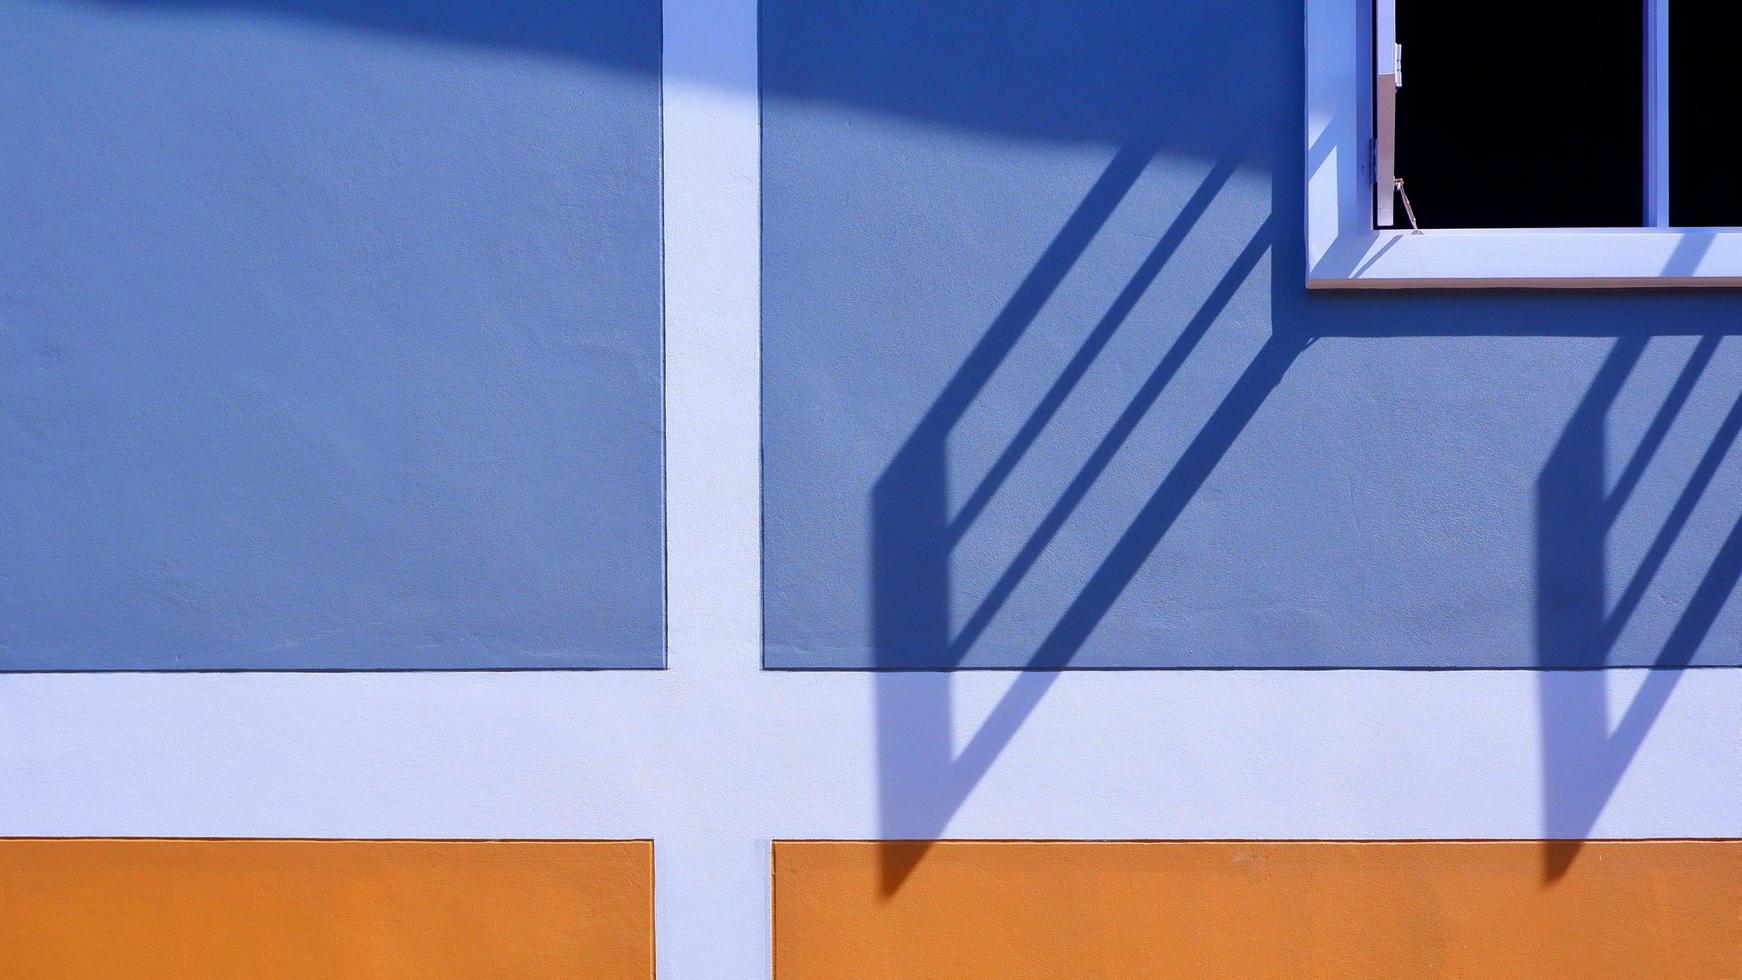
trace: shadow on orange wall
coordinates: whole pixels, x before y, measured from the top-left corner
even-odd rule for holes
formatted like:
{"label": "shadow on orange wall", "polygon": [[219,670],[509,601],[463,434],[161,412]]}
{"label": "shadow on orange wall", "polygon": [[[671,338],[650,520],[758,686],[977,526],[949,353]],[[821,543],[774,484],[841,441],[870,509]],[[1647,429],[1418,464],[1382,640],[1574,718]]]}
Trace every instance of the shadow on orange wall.
{"label": "shadow on orange wall", "polygon": [[[774,844],[775,976],[781,980],[844,977],[1042,978],[1061,977],[1288,980],[1420,977],[1730,977],[1742,974],[1742,841],[1593,841],[1592,858],[1551,891],[1540,888],[1537,841],[1393,842],[781,841]],[[926,852],[926,858],[894,897],[881,888],[881,869],[890,851]]]}

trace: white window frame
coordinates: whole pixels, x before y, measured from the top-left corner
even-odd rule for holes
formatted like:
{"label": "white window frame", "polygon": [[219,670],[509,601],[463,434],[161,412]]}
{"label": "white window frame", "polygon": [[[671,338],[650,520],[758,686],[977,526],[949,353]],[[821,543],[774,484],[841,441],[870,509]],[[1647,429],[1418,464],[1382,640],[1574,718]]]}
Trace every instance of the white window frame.
{"label": "white window frame", "polygon": [[1668,67],[1664,58],[1669,0],[1645,0],[1647,46],[1646,90],[1646,219],[1650,227],[1619,229],[1554,229],[1412,230],[1376,227],[1372,150],[1375,30],[1372,0],[1306,0],[1306,193],[1307,287],[1314,289],[1493,287],[1576,288],[1742,286],[1742,228],[1674,228],[1668,226],[1667,119]]}

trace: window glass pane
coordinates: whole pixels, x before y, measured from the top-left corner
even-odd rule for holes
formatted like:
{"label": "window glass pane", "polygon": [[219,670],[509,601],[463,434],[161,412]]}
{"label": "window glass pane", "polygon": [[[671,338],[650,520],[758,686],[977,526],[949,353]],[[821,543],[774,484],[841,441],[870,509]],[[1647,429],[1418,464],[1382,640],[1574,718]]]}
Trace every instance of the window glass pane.
{"label": "window glass pane", "polygon": [[1641,0],[1595,0],[1574,6],[1547,0],[1397,0],[1397,40],[1402,46],[1402,88],[1398,94],[1397,169],[1422,228],[1642,226],[1644,205],[1643,146],[1644,21]]}
{"label": "window glass pane", "polygon": [[1670,7],[1670,223],[1682,226],[1742,226],[1742,178],[1738,178],[1734,142],[1737,138],[1737,73],[1734,44],[1742,27],[1742,8],[1733,0],[1674,0]]}

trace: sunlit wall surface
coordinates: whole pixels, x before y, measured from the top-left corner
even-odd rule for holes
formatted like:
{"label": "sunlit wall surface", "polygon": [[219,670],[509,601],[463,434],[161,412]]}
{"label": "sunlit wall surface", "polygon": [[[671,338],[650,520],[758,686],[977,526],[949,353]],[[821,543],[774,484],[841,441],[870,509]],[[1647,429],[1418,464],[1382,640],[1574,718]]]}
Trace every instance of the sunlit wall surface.
{"label": "sunlit wall surface", "polygon": [[0,851],[0,976],[174,976],[1029,977],[1741,976],[1742,638],[1742,299],[1724,291],[1307,294],[1301,175],[1348,162],[1304,134],[1300,0],[863,1],[0,0]]}
{"label": "sunlit wall surface", "polygon": [[1742,567],[1742,467],[1731,450],[1742,421],[1742,359],[1735,296],[1605,293],[1309,296],[1303,288],[1303,62],[1299,0],[892,3],[768,0],[761,5],[766,664],[802,668],[1083,667],[1506,667],[1737,663],[1742,657],[1742,601],[1730,596]]}
{"label": "sunlit wall surface", "polygon": [[0,4],[0,165],[5,231],[0,237],[0,527],[0,669],[457,668],[655,666],[662,664],[659,192],[659,3],[301,3],[294,0],[7,0]]}

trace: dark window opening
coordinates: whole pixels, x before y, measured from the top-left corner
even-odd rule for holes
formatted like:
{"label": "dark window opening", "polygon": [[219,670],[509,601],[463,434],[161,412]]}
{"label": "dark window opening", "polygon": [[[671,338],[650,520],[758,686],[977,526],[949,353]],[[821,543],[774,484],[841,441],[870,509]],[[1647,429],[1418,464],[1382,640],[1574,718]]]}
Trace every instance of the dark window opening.
{"label": "dark window opening", "polygon": [[[1545,0],[1396,0],[1396,37],[1402,48],[1402,87],[1397,94],[1395,169],[1422,228],[1517,228],[1638,227],[1645,225],[1644,126],[1645,23],[1641,0],[1597,0],[1575,5]],[[1400,199],[1394,226],[1409,226]]]}
{"label": "dark window opening", "polygon": [[1674,0],[1669,9],[1669,79],[1670,223],[1679,226],[1742,226],[1742,178],[1738,174],[1733,141],[1737,138],[1738,122],[1735,45],[1742,28],[1742,7],[1733,0]]}

